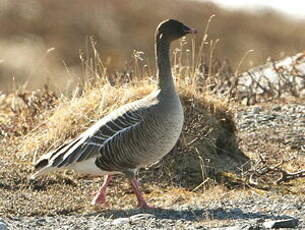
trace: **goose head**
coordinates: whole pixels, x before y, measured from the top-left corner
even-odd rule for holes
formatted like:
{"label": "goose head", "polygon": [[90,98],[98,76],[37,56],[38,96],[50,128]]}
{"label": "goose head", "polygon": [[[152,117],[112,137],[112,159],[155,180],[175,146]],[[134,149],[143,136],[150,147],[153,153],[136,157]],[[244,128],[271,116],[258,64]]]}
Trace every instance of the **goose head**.
{"label": "goose head", "polygon": [[169,19],[160,23],[157,29],[157,40],[165,40],[169,42],[171,42],[180,38],[186,35],[187,34],[196,34],[197,32],[197,30],[189,27],[185,25],[177,20],[173,19]]}

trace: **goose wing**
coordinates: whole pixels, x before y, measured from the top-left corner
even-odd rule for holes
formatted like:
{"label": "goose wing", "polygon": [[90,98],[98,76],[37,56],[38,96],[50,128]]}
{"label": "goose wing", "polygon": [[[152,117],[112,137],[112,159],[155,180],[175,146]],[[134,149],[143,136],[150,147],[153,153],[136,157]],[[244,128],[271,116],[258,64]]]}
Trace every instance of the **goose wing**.
{"label": "goose wing", "polygon": [[114,137],[120,138],[119,133],[130,132],[131,129],[143,122],[143,118],[144,112],[148,109],[145,107],[136,108],[131,105],[126,105],[108,115],[100,120],[94,125],[75,139],[68,143],[64,144],[55,150],[44,155],[39,159],[35,165],[35,169],[39,171],[35,173],[35,177],[48,168],[57,168],[66,167],[78,162],[86,160],[90,158],[98,156],[105,143],[106,143]]}

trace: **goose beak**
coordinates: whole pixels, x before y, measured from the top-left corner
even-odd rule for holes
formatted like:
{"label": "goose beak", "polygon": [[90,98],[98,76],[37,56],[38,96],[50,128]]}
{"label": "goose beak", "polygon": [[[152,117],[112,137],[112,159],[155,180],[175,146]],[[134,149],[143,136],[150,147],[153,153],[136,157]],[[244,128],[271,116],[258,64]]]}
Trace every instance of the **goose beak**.
{"label": "goose beak", "polygon": [[197,30],[192,28],[188,28],[184,29],[184,32],[187,33],[193,34],[197,34]]}

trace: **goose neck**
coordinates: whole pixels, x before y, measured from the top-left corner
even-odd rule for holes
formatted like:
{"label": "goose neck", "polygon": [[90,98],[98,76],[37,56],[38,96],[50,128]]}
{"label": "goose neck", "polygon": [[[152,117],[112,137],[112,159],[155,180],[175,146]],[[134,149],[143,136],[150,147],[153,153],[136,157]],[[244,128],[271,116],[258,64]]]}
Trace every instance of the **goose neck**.
{"label": "goose neck", "polygon": [[163,90],[175,87],[174,86],[174,84],[171,71],[171,67],[169,54],[170,46],[170,42],[166,40],[161,39],[157,39],[156,48],[156,57],[157,69],[158,73],[157,73],[159,80],[159,87],[162,91]]}

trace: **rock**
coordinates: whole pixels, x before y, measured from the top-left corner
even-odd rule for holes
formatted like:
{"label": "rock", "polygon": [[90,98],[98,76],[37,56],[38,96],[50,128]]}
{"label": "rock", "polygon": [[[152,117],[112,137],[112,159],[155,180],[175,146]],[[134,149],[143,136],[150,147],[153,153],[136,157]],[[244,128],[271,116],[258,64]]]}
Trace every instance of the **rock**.
{"label": "rock", "polygon": [[297,226],[299,221],[297,220],[299,219],[290,218],[292,219],[278,220],[267,221],[263,223],[263,226],[268,229],[273,228],[293,228]]}
{"label": "rock", "polygon": [[114,220],[110,223],[113,225],[122,225],[130,222],[130,219],[128,218],[118,218]]}
{"label": "rock", "polygon": [[262,108],[258,106],[254,106],[256,107],[252,107],[252,113],[254,114],[258,114],[261,110],[262,112]]}
{"label": "rock", "polygon": [[259,230],[263,229],[258,226],[254,226],[250,224],[242,224],[244,225],[239,225],[226,227],[216,228],[210,229],[213,230]]}
{"label": "rock", "polygon": [[273,106],[272,109],[274,111],[280,111],[282,109],[281,106],[280,106],[276,105],[278,106]]}
{"label": "rock", "polygon": [[156,217],[152,214],[136,214],[138,215],[134,215],[130,217],[129,216],[130,222],[135,222],[141,220],[152,218],[154,218]]}
{"label": "rock", "polygon": [[0,230],[8,230],[8,228],[5,222],[1,220],[0,221]]}
{"label": "rock", "polygon": [[145,220],[151,218],[155,218],[155,216],[151,214],[138,214],[136,215],[131,216],[128,218],[118,218],[109,223],[111,225],[123,225],[128,223],[132,224],[142,220]]}

